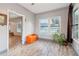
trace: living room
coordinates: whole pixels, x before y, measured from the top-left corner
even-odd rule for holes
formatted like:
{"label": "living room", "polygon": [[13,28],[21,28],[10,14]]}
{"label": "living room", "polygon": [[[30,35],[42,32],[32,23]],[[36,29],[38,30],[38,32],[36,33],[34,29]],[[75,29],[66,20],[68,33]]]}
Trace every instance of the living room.
{"label": "living room", "polygon": [[[1,55],[16,56],[21,56],[19,55],[25,56],[23,55],[28,56],[64,56],[62,55],[66,56],[70,56],[70,55],[72,56],[79,55],[78,48],[78,43],[77,39],[79,38],[79,33],[75,31],[79,31],[75,28],[75,29],[72,30],[71,27],[71,22],[73,18],[73,17],[75,22],[77,22],[76,24],[78,25],[76,26],[78,29],[79,25],[77,23],[78,23],[77,19],[76,21],[75,20],[78,15],[79,17],[79,13],[78,9],[79,11],[78,7],[79,9],[79,4],[69,3],[54,3],[56,4],[52,3],[14,3],[8,4],[10,3],[3,3],[1,4],[0,5],[0,13],[5,15],[8,17],[4,20],[8,19],[7,20],[5,23],[2,24],[1,22],[0,28],[1,36],[0,35],[1,39],[0,40],[1,44],[0,49],[1,47],[0,53],[1,51]],[[9,44],[9,28],[10,18],[9,20],[10,15],[10,11],[16,14],[22,15],[22,36],[21,40],[22,42],[20,44],[16,45],[17,41],[17,37],[15,41],[15,46],[10,49]],[[54,37],[58,35],[59,35],[59,37],[61,41],[60,42],[57,40],[56,43],[52,41],[56,41],[53,39],[58,39],[58,37]],[[72,27],[73,25],[73,29],[74,27],[74,23],[73,21]],[[71,17],[73,16],[71,15],[77,15],[76,17],[75,17],[76,16]],[[63,39],[64,37],[64,41],[62,40],[61,39]],[[73,13],[69,12],[72,11]],[[73,10],[72,8],[73,5]],[[72,41],[73,38],[73,43]]]}

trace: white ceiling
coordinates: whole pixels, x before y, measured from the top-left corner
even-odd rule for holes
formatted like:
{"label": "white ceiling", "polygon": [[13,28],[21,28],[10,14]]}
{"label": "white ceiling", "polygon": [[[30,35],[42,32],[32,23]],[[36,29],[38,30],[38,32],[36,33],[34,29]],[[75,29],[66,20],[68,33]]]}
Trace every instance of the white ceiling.
{"label": "white ceiling", "polygon": [[34,3],[34,5],[31,4],[33,3],[20,3],[20,5],[21,5],[25,8],[36,14],[44,12],[53,10],[65,7],[68,7],[69,5],[69,3]]}

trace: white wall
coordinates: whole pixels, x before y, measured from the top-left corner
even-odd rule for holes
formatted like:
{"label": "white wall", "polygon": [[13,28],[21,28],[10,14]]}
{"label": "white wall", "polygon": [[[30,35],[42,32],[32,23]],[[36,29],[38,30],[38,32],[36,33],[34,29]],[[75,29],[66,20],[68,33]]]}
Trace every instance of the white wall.
{"label": "white wall", "polygon": [[7,27],[5,26],[1,26],[0,24],[0,52],[4,51],[5,49],[6,51],[7,45],[7,34],[6,36],[7,33],[7,29],[6,31]]}
{"label": "white wall", "polygon": [[[7,26],[5,25],[6,26],[1,26],[0,24],[0,52],[4,52],[2,51],[6,50],[7,46]],[[0,13],[5,14],[6,14],[6,11],[4,10],[0,10]],[[7,20],[7,19],[6,18],[6,20]]]}
{"label": "white wall", "polygon": [[[67,38],[67,26],[68,14],[68,7],[64,7],[66,8],[63,8],[52,11],[39,14],[36,15],[35,26],[35,30],[38,35],[39,35],[39,19],[41,16],[45,17],[49,20],[54,16],[61,16],[61,33],[64,33]],[[51,35],[47,36],[43,37],[45,36],[39,36],[42,38],[46,38],[51,39]],[[48,33],[47,32],[47,34],[48,34]]]}
{"label": "white wall", "polygon": [[[23,38],[25,38],[25,36],[29,34],[34,32],[34,27],[33,29],[34,25],[33,26],[34,22],[34,19],[35,15],[29,11],[22,7],[17,4],[11,4],[7,3],[9,4],[5,3],[4,4],[0,4],[0,12],[3,13],[7,14],[7,9],[10,9],[17,12],[17,13],[21,13],[21,14],[25,15],[26,19],[26,20],[27,21],[23,20],[24,24],[23,22],[24,27],[23,30],[24,31]],[[7,30],[7,26],[2,26],[4,27],[0,27],[0,33],[1,31],[0,36],[1,34],[0,38],[0,42],[3,42],[1,43],[0,44],[0,52],[1,52],[7,49],[6,45],[7,47],[7,37],[8,35]],[[29,26],[28,24],[31,22],[31,24]],[[28,28],[28,32],[27,30]],[[3,10],[4,10],[4,11],[3,12]],[[30,22],[29,23],[29,21],[30,21]],[[27,25],[28,25],[28,26],[27,27]]]}

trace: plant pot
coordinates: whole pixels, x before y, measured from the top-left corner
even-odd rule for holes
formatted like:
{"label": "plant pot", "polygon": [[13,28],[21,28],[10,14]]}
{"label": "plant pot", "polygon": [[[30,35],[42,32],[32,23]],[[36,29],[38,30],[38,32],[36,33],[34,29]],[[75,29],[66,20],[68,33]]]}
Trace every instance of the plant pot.
{"label": "plant pot", "polygon": [[66,41],[64,41],[64,46],[67,46],[68,44],[68,42]]}

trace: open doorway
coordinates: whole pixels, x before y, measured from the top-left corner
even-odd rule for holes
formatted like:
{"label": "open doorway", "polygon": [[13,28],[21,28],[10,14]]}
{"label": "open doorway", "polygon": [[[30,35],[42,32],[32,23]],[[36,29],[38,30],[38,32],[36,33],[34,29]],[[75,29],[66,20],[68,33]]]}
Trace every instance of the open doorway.
{"label": "open doorway", "polygon": [[22,31],[23,33],[22,28],[23,28],[22,24],[23,16],[22,16],[17,13],[10,11],[9,12],[9,49],[14,47],[22,43]]}

